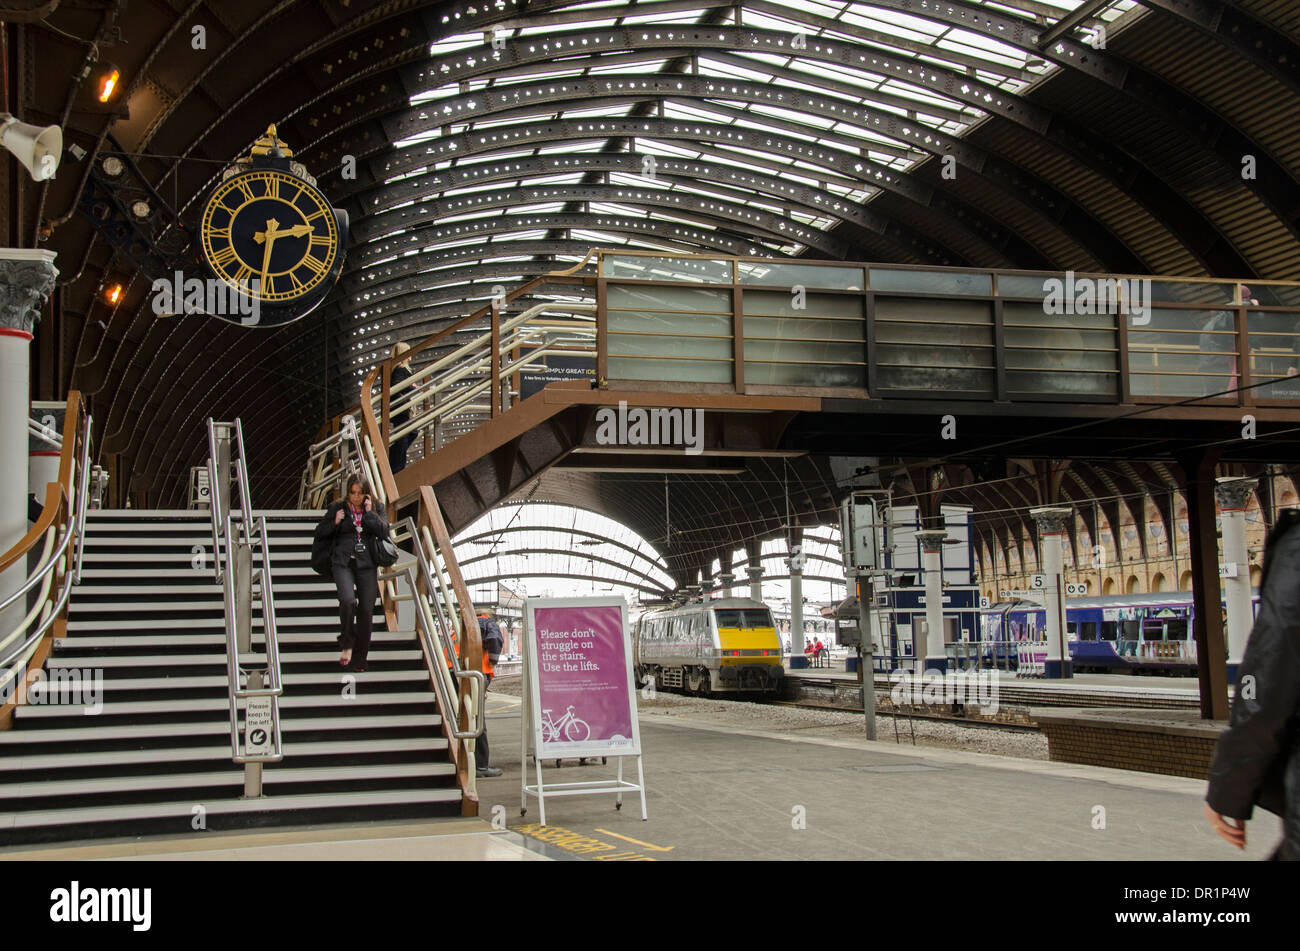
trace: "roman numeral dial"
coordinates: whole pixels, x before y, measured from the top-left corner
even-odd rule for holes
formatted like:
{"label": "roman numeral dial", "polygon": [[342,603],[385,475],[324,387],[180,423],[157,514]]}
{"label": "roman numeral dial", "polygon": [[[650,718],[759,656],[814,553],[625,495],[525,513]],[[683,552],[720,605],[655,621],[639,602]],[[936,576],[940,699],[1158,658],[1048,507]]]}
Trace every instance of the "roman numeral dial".
{"label": "roman numeral dial", "polygon": [[284,170],[257,167],[231,176],[218,186],[205,205],[200,227],[202,255],[215,277],[235,288],[241,294],[269,304],[286,305],[308,298],[318,301],[326,283],[337,270],[341,251],[338,222],[328,200],[314,186]]}

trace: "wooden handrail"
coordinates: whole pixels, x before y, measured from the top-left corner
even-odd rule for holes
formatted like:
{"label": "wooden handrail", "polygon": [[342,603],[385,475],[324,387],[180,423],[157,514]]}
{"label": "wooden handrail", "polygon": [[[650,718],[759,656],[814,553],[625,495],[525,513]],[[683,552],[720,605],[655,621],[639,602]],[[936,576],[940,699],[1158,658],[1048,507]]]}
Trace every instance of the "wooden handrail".
{"label": "wooden handrail", "polygon": [[[386,367],[389,373],[397,363],[404,362],[448,336],[464,329],[469,325],[488,316],[492,307],[490,303],[414,345],[396,359],[391,357],[373,367],[383,373]],[[585,284],[593,283],[595,278],[580,276],[575,278],[574,271],[587,263],[587,259],[599,249],[593,249],[583,261],[573,269],[562,272],[553,272],[541,275],[507,293],[503,302],[513,301],[527,292],[555,278],[568,278],[572,283]],[[343,417],[357,413],[361,409],[358,403],[327,421],[317,433],[316,442],[329,436],[337,429],[337,421]]]}
{"label": "wooden handrail", "polygon": [[[0,572],[6,571],[36,547],[73,495],[72,481],[74,460],[77,447],[77,433],[80,427],[81,397],[79,391],[71,391],[68,398],[57,482],[47,483],[46,500],[41,516],[25,536],[0,558]],[[56,487],[57,504],[51,505],[51,487]]]}
{"label": "wooden handrail", "polygon": [[[26,557],[46,535],[51,527],[64,527],[72,515],[71,505],[74,500],[74,465],[80,445],[79,438],[82,413],[82,398],[79,391],[69,391],[57,481],[46,483],[45,503],[40,517],[26,535],[0,559],[0,572],[26,562]],[[26,678],[30,670],[43,666],[50,652],[54,638],[64,636],[68,608],[66,604],[30,656],[20,677]],[[53,575],[49,597],[56,605],[63,589],[72,584],[74,542],[70,542],[65,560],[66,568],[60,581],[56,565],[50,565],[48,569]],[[9,729],[22,691],[14,690],[10,697],[0,705],[0,731]],[[78,531],[84,531],[84,526],[78,526]]]}
{"label": "wooden handrail", "polygon": [[[418,526],[427,526],[441,554],[457,600],[463,627],[459,648],[461,666],[468,670],[482,670],[481,636],[468,591],[455,559],[454,552],[439,505],[430,486],[420,486]],[[390,507],[389,518],[395,518],[398,492],[378,422],[375,418],[370,395],[381,368],[376,367],[362,380],[360,409],[363,429],[374,450],[375,465]],[[442,723],[449,745],[456,748],[453,757],[462,794],[464,815],[477,815],[479,801],[469,791],[468,756],[462,741],[452,736],[453,726],[445,710]],[[456,727],[464,733],[470,726],[466,700],[473,688],[468,681],[461,681],[459,688],[459,720]],[[388,613],[390,629],[395,627],[395,612]]]}

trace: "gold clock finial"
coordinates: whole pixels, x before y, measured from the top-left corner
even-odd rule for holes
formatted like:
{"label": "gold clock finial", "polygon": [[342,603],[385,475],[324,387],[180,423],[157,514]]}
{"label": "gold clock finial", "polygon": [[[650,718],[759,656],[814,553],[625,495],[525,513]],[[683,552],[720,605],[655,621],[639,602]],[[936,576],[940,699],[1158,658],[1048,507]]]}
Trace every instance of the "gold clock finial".
{"label": "gold clock finial", "polygon": [[284,157],[292,157],[293,152],[278,136],[276,125],[272,123],[268,125],[266,133],[257,140],[250,152],[250,156],[264,156],[269,154],[274,150],[278,148]]}

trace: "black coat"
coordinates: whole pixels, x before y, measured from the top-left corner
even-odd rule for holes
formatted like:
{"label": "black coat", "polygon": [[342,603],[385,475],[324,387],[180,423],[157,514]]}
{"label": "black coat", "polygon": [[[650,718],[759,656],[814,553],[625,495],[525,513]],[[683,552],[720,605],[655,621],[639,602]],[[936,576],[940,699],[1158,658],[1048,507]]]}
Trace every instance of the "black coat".
{"label": "black coat", "polygon": [[[333,537],[331,564],[335,566],[347,566],[354,553],[356,533],[351,514],[346,502],[340,501],[330,504],[315,530],[315,538]],[[363,515],[361,526],[366,552],[357,555],[357,567],[362,568],[376,568],[375,547],[377,539],[389,539],[389,527],[377,507]],[[345,510],[344,518],[335,526],[335,515],[341,509]]]}
{"label": "black coat", "polygon": [[1229,728],[1219,739],[1210,770],[1210,783],[1206,798],[1213,811],[1232,818],[1250,819],[1255,805],[1283,817],[1285,836],[1277,858],[1300,860],[1300,731],[1296,730],[1300,707],[1300,525],[1289,529],[1266,554],[1265,575],[1257,617],[1240,667]]}

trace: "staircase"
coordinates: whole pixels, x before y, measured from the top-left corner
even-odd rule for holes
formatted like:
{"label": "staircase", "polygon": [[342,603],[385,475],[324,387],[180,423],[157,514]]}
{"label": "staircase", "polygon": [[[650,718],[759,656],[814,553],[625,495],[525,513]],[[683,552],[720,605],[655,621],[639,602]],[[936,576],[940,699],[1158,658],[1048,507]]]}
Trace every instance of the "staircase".
{"label": "staircase", "polygon": [[[10,845],[114,836],[170,834],[294,824],[461,815],[462,797],[416,632],[389,632],[378,612],[367,672],[343,674],[337,664],[338,609],[333,584],[310,570],[310,539],[319,511],[266,511],[267,523],[284,689],[280,702],[284,759],[263,767],[264,796],[244,800],[244,769],[232,763],[222,587],[214,582],[211,526],[206,511],[105,510],[88,513],[81,584],[73,589],[66,637],[56,640],[47,669],[76,700],[96,700],[94,685],[102,675],[101,713],[86,716],[84,705],[31,702],[16,708],[12,729],[0,732],[0,844]],[[253,648],[265,649],[256,582],[254,583]]]}

